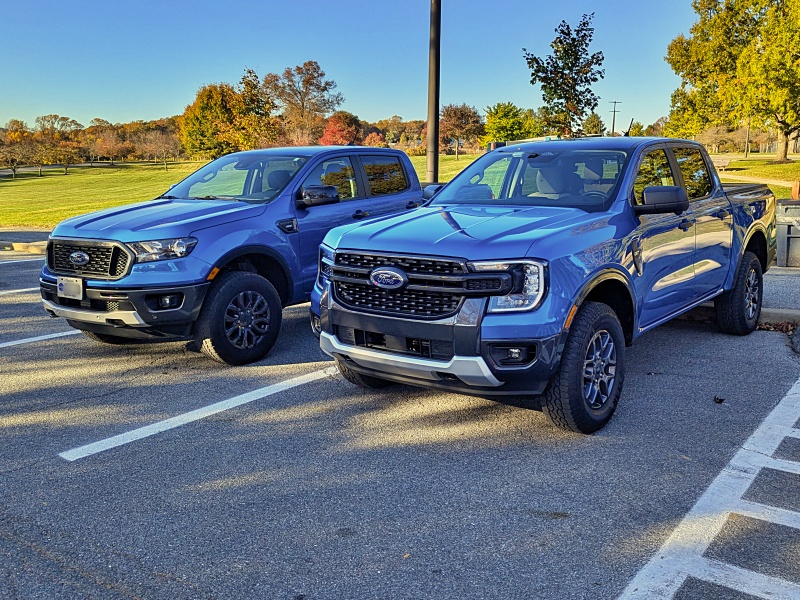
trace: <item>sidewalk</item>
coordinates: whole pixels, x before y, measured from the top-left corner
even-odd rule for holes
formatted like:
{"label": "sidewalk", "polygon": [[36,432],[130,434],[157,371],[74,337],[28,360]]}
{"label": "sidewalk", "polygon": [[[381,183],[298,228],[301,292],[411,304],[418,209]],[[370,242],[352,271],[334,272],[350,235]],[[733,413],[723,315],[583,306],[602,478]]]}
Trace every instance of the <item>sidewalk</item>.
{"label": "sidewalk", "polygon": [[45,254],[47,242],[50,230],[24,230],[0,228],[0,250],[18,252],[32,254]]}

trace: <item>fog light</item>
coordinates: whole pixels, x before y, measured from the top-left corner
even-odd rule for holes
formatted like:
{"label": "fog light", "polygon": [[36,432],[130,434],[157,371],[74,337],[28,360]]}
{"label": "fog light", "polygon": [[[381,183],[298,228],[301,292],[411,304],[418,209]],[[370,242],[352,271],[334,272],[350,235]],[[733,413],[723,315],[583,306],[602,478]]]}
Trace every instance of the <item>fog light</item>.
{"label": "fog light", "polygon": [[517,361],[521,358],[523,350],[519,348],[508,348],[507,355],[508,359]]}
{"label": "fog light", "polygon": [[170,294],[168,295],[164,295],[159,297],[159,307],[164,309],[177,307],[180,303],[180,296],[176,294]]}

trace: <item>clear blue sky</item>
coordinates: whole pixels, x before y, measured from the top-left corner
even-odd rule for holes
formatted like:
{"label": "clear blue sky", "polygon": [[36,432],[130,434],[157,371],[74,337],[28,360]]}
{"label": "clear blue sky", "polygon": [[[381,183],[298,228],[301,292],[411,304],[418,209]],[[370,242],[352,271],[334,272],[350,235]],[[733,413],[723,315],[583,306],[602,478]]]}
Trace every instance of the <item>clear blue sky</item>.
{"label": "clear blue sky", "polygon": [[[36,116],[53,113],[73,118],[86,125],[95,117],[117,122],[154,119],[181,114],[204,83],[237,82],[247,66],[262,75],[315,59],[346,99],[341,108],[371,122],[397,114],[406,120],[426,118],[430,0],[247,0],[89,0],[24,2],[0,0],[0,58],[0,126],[15,117],[33,125]],[[539,88],[532,86],[521,48],[546,56],[561,19],[576,27],[583,13],[595,12],[592,50],[605,53],[605,78],[593,88],[601,98],[597,111],[611,129],[613,99],[619,102],[616,124],[624,129],[633,118],[647,125],[668,113],[670,95],[680,82],[663,59],[670,39],[687,32],[696,19],[689,0],[442,0],[441,104],[466,103],[485,113],[486,106],[508,101],[528,109],[543,105]]]}

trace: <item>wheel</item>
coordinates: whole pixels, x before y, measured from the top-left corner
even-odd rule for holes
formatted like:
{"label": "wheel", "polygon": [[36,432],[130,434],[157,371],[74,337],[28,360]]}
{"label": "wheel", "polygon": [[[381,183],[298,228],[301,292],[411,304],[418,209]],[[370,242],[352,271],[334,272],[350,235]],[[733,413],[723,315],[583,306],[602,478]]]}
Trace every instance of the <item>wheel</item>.
{"label": "wheel", "polygon": [[275,344],[280,329],[282,317],[280,298],[274,287],[266,278],[251,272],[228,272],[216,279],[206,297],[195,327],[195,341],[201,352],[215,360],[230,365],[241,365],[259,360],[265,356]]}
{"label": "wheel", "polygon": [[737,269],[733,288],[717,297],[715,301],[715,307],[718,325],[721,331],[725,333],[739,335],[747,335],[756,329],[761,314],[763,291],[763,277],[761,264],[758,258],[751,252],[745,252]]}
{"label": "wheel", "polygon": [[548,384],[542,397],[542,410],[551,422],[559,428],[586,434],[599,430],[610,420],[616,408],[623,387],[625,364],[625,343],[622,328],[614,311],[606,304],[588,301],[579,310],[570,328],[563,352],[559,369]]}
{"label": "wheel", "polygon": [[82,334],[86,337],[96,342],[114,345],[121,345],[137,343],[142,340],[120,337],[102,333],[98,333],[84,330],[81,330]]}
{"label": "wheel", "polygon": [[345,365],[341,361],[337,360],[337,366],[341,375],[350,382],[362,388],[370,390],[381,389],[394,385],[393,382],[376,377],[361,374],[356,372]]}

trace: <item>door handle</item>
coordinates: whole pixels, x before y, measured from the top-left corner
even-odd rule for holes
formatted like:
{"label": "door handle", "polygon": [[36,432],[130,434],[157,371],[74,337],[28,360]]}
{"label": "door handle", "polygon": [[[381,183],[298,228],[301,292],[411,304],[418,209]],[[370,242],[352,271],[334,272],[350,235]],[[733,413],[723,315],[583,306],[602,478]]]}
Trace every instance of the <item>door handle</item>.
{"label": "door handle", "polygon": [[723,219],[727,218],[731,213],[727,209],[723,209],[714,214],[714,216],[718,218]]}
{"label": "door handle", "polygon": [[357,219],[361,219],[369,216],[369,212],[363,211],[359,209],[360,210],[356,210],[352,215],[352,218]]}
{"label": "door handle", "polygon": [[676,226],[679,228],[683,230],[684,231],[688,231],[694,224],[694,222],[686,219],[684,219]]}

